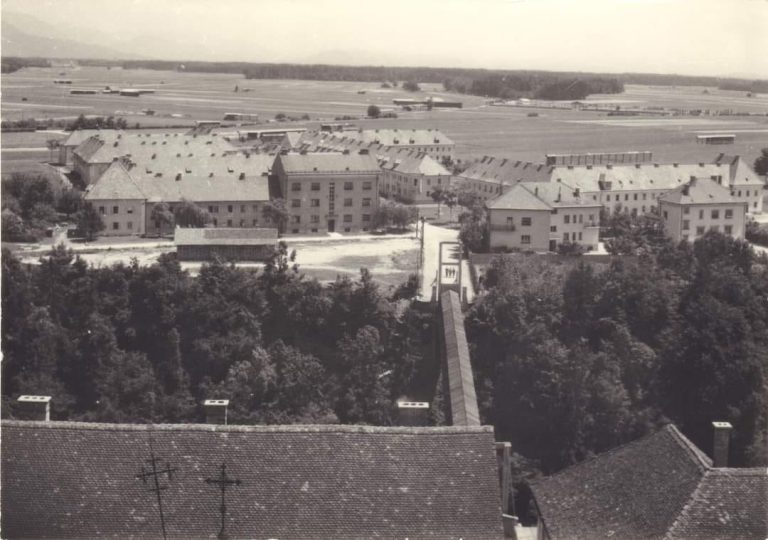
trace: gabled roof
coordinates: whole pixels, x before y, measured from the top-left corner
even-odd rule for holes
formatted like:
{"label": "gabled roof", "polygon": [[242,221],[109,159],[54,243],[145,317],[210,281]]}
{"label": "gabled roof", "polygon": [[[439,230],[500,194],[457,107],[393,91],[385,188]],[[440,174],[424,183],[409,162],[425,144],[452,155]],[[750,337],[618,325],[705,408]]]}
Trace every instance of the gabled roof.
{"label": "gabled roof", "polygon": [[533,491],[551,540],[567,539],[572,540],[605,538],[630,539],[679,539],[694,540],[768,538],[768,469],[714,468],[710,459],[671,424],[655,433],[576,465],[534,483]]}
{"label": "gabled roof", "polygon": [[600,204],[594,201],[589,201],[582,197],[579,191],[568,185],[558,182],[520,182],[505,193],[497,198],[488,205],[489,209],[524,210],[551,210],[557,208],[590,207],[600,208]]}
{"label": "gabled roof", "polygon": [[381,171],[374,157],[368,155],[333,153],[314,153],[300,154],[291,153],[282,155],[277,158],[282,164],[283,170],[288,174],[348,173],[377,174]]}
{"label": "gabled roof", "polygon": [[401,151],[392,153],[386,155],[385,159],[382,163],[382,168],[403,174],[415,174],[429,176],[450,176],[451,174],[444,166],[426,153],[416,152],[404,152]]}
{"label": "gabled roof", "polygon": [[322,538],[493,539],[503,538],[493,432],[491,427],[387,428],[360,426],[281,426],[137,425],[2,421],[2,528],[4,537],[65,538],[113,537],[130,539],[159,538],[161,529],[156,497],[136,475],[147,470],[151,439],[155,456],[177,470],[171,479],[161,476],[165,523],[169,538],[215,538],[220,528],[220,490],[204,481],[217,476],[225,463],[227,475],[242,482],[226,491],[226,529],[231,538],[273,538],[297,540]]}
{"label": "gabled roof", "polygon": [[545,165],[504,158],[498,158],[490,156],[484,156],[483,158],[472,163],[458,177],[466,181],[475,181],[490,182],[503,185],[513,185],[521,181],[539,181],[546,182],[550,181],[553,167]]}
{"label": "gabled roof", "polygon": [[117,133],[117,131],[111,130],[85,129],[72,131],[66,139],[61,142],[61,146],[72,147],[76,147],[83,143],[86,140],[96,135],[104,133],[108,134]]}
{"label": "gabled roof", "polygon": [[734,203],[745,204],[735,200],[731,195],[730,190],[722,186],[716,182],[708,178],[693,179],[678,187],[661,195],[659,201],[677,204],[721,204]]}
{"label": "gabled roof", "polygon": [[714,161],[715,164],[721,164],[729,167],[729,180],[731,186],[739,185],[762,187],[766,184],[743,159],[739,156],[726,155],[721,153]]}
{"label": "gabled roof", "polygon": [[768,468],[750,468],[742,469],[726,468],[709,470],[665,538],[693,540],[719,538],[768,539]]}
{"label": "gabled roof", "polygon": [[176,245],[237,245],[275,245],[278,237],[277,229],[271,228],[191,228],[176,227],[174,235],[174,241]]}
{"label": "gabled roof", "polygon": [[122,162],[117,161],[107,169],[103,175],[98,179],[96,183],[89,185],[86,190],[85,199],[90,201],[103,200],[143,200],[148,197],[137,184],[130,173]]}
{"label": "gabled roof", "polygon": [[656,433],[605,453],[536,482],[532,488],[551,539],[589,540],[612,537],[618,539],[663,538],[677,519],[711,465],[711,461],[673,426],[669,425]]}

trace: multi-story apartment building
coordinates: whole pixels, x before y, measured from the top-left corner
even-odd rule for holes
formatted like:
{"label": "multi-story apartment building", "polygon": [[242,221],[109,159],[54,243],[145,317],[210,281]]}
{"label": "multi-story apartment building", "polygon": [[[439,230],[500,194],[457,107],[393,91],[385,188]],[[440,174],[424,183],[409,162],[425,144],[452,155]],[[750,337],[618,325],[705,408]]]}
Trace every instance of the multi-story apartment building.
{"label": "multi-story apartment building", "polygon": [[760,214],[763,210],[763,202],[766,185],[764,180],[760,178],[750,166],[739,156],[733,156],[720,153],[714,163],[728,168],[728,184],[722,184],[730,187],[732,197],[738,201],[746,202],[748,206],[747,212],[751,214]]}
{"label": "multi-story apartment building", "polygon": [[491,248],[505,248],[538,251],[536,252],[555,251],[560,243],[578,243],[588,250],[596,249],[598,245],[600,204],[583,197],[579,189],[560,183],[520,182],[488,205]]}
{"label": "multi-story apartment building", "polygon": [[379,180],[382,173],[374,156],[348,153],[281,154],[276,158],[273,169],[289,214],[289,219],[285,233],[294,234],[367,231],[372,227],[374,213],[378,207]]}
{"label": "multi-story apartment building", "polygon": [[86,191],[85,199],[93,205],[102,216],[105,226],[104,235],[151,235],[159,232],[162,225],[151,218],[154,205],[165,203],[172,209],[184,201],[192,202],[209,212],[211,221],[209,227],[262,227],[272,225],[263,210],[270,199],[269,175],[274,157],[265,155],[226,154],[208,157],[202,161],[194,157],[161,159],[140,166],[125,158],[115,160]]}
{"label": "multi-story apartment building", "polygon": [[659,212],[666,234],[676,242],[683,240],[694,241],[710,230],[717,231],[736,238],[744,239],[747,208],[748,203],[732,196],[731,191],[716,181],[709,178],[691,178],[689,181],[675,189],[661,195],[658,200]]}
{"label": "multi-story apartment building", "polygon": [[544,165],[489,156],[484,157],[473,162],[461,173],[454,177],[454,185],[463,189],[467,189],[473,192],[484,202],[492,201],[510,189],[520,181],[537,182],[549,182],[552,167]]}
{"label": "multi-story apartment building", "polygon": [[429,155],[412,151],[401,150],[389,154],[379,161],[382,171],[380,183],[380,191],[384,197],[402,198],[410,202],[418,203],[433,202],[431,195],[436,188],[446,189],[450,188],[452,175],[443,165]]}

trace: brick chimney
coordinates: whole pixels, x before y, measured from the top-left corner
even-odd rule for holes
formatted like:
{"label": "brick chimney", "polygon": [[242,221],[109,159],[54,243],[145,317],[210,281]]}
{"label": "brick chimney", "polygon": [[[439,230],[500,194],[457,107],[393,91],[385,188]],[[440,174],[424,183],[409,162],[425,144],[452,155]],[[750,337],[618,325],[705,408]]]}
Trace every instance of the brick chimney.
{"label": "brick chimney", "polygon": [[41,421],[50,421],[50,406],[51,396],[29,395],[23,395],[18,398],[18,415],[22,420]]}
{"label": "brick chimney", "polygon": [[206,424],[214,424],[227,425],[227,409],[229,404],[229,400],[221,399],[209,399],[204,401],[204,405],[206,416]]}
{"label": "brick chimney", "polygon": [[728,422],[716,421],[712,423],[714,430],[713,453],[713,466],[719,468],[728,467],[730,434],[733,426]]}
{"label": "brick chimney", "polygon": [[423,426],[427,425],[427,420],[429,408],[429,403],[425,402],[416,402],[400,400],[397,404],[399,416],[399,424],[403,426]]}

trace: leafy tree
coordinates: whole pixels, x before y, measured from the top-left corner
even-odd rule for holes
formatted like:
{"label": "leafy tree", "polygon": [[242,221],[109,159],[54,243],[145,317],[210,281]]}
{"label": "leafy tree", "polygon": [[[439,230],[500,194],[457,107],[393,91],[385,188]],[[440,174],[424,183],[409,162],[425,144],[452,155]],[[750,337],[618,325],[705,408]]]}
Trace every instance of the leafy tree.
{"label": "leafy tree", "polygon": [[9,209],[4,209],[2,212],[2,240],[5,242],[31,242],[36,240],[35,235],[31,234],[25,225],[21,217]]}
{"label": "leafy tree", "polygon": [[371,118],[377,118],[380,116],[381,112],[380,108],[377,106],[372,104],[368,106],[367,111],[367,116]]}
{"label": "leafy tree", "polygon": [[56,209],[69,217],[75,214],[83,208],[84,201],[82,195],[82,193],[74,189],[63,190],[57,204]]}
{"label": "leafy tree", "polygon": [[174,215],[168,204],[164,202],[161,202],[153,205],[150,215],[150,219],[158,230],[158,238],[163,235],[163,230],[165,226],[172,227],[174,223]]}
{"label": "leafy tree", "polygon": [[438,209],[437,216],[439,220],[441,205],[446,202],[447,196],[447,191],[441,186],[437,186],[430,192],[430,196],[434,202],[438,205]]}
{"label": "leafy tree", "polygon": [[77,226],[76,233],[86,239],[86,241],[92,241],[96,239],[99,233],[105,229],[105,225],[99,213],[91,203],[86,202],[81,210],[76,215]]}
{"label": "leafy tree", "polygon": [[207,210],[199,206],[192,202],[183,199],[173,210],[174,220],[176,226],[183,227],[203,227],[211,221],[211,217]]}
{"label": "leafy tree", "polygon": [[763,148],[761,151],[761,155],[755,160],[754,165],[754,169],[757,174],[762,175],[768,175],[768,148]]}
{"label": "leafy tree", "polygon": [[276,225],[280,234],[285,233],[285,227],[288,221],[289,213],[285,200],[281,198],[274,198],[264,205],[264,213],[268,220],[269,220]]}
{"label": "leafy tree", "polygon": [[413,81],[407,81],[402,83],[402,89],[408,92],[417,92],[421,91],[421,89],[417,83]]}

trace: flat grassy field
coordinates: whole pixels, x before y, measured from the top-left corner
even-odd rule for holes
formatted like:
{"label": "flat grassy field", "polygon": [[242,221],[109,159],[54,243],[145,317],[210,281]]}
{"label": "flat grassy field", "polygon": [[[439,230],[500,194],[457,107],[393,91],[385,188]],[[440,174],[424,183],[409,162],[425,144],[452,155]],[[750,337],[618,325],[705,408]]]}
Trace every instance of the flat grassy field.
{"label": "flat grassy field", "polygon": [[[391,99],[414,96],[399,89],[382,89],[378,83],[283,80],[247,80],[240,74],[211,74],[95,67],[76,68],[29,68],[2,77],[2,119],[8,120],[23,118],[73,118],[79,114],[123,116],[133,125],[138,122],[144,127],[192,125],[195,120],[221,120],[226,112],[257,113],[263,124],[272,127],[280,124],[267,124],[279,112],[298,117],[308,114],[312,121],[290,125],[312,127],[341,115],[362,116],[369,104],[377,104],[383,111],[394,110]],[[596,112],[491,106],[481,97],[452,95],[442,92],[440,85],[422,85],[425,94],[464,101],[463,110],[398,111],[399,119],[357,120],[355,124],[366,127],[440,128],[457,143],[457,155],[463,159],[491,155],[535,162],[541,162],[545,153],[603,152],[633,150],[651,150],[657,162],[710,161],[720,152],[739,153],[751,162],[768,143],[768,117],[612,117]],[[746,97],[746,93],[698,87],[658,87],[628,85],[624,94],[591,96],[588,101],[621,106],[733,109],[743,112],[768,114],[768,95]],[[69,95],[71,88],[101,89],[107,86],[118,87],[150,88],[156,92],[135,98],[109,94]],[[722,132],[736,134],[736,144],[721,146],[697,145],[696,134]],[[17,134],[2,134],[3,148],[45,147],[45,140],[20,141]],[[44,159],[44,154],[29,155],[30,149],[3,153],[3,160]],[[71,78],[73,85],[54,85],[53,79]],[[142,114],[144,108],[156,111],[152,117]],[[535,110],[537,117],[527,116]]]}

